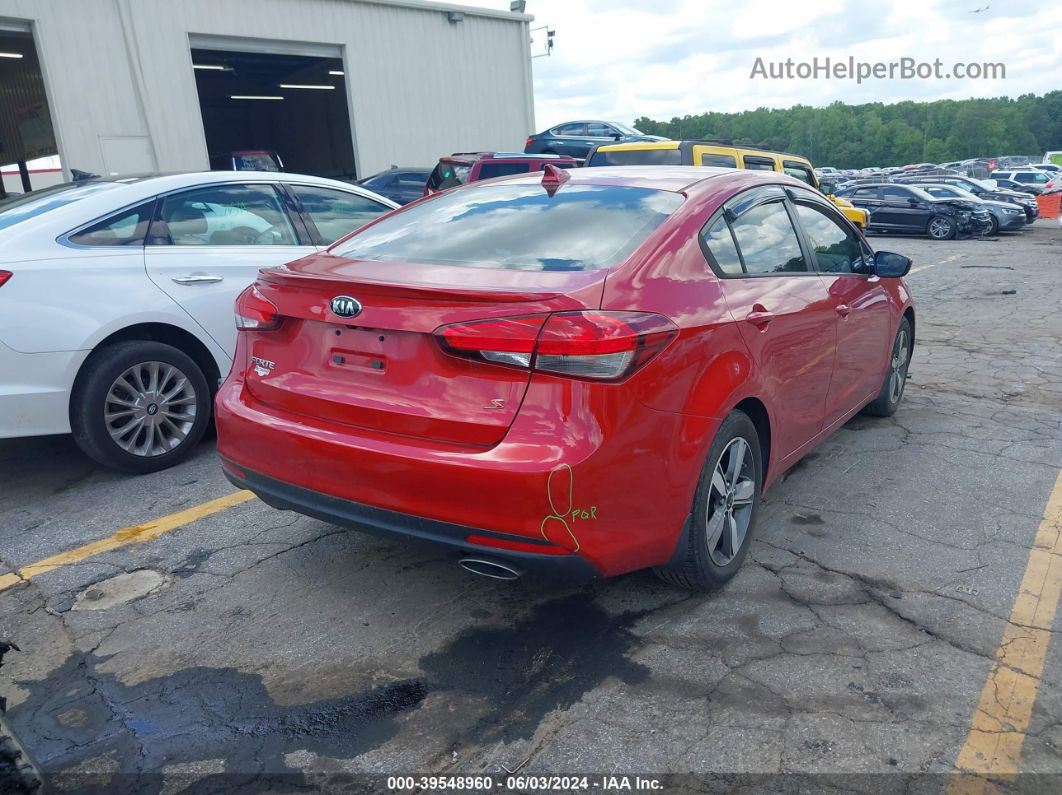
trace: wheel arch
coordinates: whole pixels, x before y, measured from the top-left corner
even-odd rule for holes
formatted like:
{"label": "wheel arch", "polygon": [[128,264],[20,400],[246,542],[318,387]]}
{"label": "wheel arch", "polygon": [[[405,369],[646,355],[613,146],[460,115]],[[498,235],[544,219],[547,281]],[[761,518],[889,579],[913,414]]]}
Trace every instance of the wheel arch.
{"label": "wheel arch", "polygon": [[117,343],[135,341],[150,341],[164,343],[178,349],[193,359],[202,371],[213,394],[217,392],[222,374],[220,368],[214,356],[204,343],[194,335],[186,330],[172,324],[153,322],[146,322],[125,327],[112,333],[98,342],[80,367],[72,385],[70,405],[71,411],[82,380],[93,354]]}
{"label": "wheel arch", "polygon": [[770,466],[770,457],[772,446],[770,416],[764,403],[756,397],[746,397],[734,406],[734,410],[742,411],[750,418],[756,428],[761,450],[761,460],[763,465],[762,482],[766,483]]}
{"label": "wheel arch", "polygon": [[916,323],[914,307],[909,304],[903,311],[902,317],[907,319],[909,321],[911,328],[910,353],[912,356],[915,345],[916,338]]}

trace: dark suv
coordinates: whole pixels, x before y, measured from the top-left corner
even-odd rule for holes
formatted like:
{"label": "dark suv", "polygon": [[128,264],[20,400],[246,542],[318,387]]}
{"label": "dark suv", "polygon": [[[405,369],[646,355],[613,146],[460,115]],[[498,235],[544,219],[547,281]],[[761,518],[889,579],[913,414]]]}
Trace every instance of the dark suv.
{"label": "dark suv", "polygon": [[992,224],[988,211],[979,203],[951,198],[936,198],[917,186],[888,183],[851,186],[838,194],[871,213],[867,229],[880,232],[895,231],[904,233],[925,234],[936,240],[951,240],[958,234],[983,234],[991,230]]}
{"label": "dark suv", "polygon": [[432,171],[423,190],[425,196],[462,184],[497,177],[526,173],[543,170],[544,164],[549,163],[561,168],[572,168],[580,165],[580,161],[569,156],[498,152],[473,152],[471,153],[456,153],[440,158],[439,162]]}
{"label": "dark suv", "polygon": [[584,120],[563,123],[540,133],[534,134],[527,138],[524,152],[529,153],[538,153],[567,155],[584,159],[593,147],[601,144],[667,140],[661,137],[644,134],[634,128],[615,122]]}

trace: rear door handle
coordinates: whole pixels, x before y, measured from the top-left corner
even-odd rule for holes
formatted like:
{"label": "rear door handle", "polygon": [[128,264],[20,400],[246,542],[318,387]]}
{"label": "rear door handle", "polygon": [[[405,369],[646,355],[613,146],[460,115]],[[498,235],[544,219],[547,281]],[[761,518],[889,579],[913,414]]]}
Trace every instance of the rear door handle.
{"label": "rear door handle", "polygon": [[215,283],[223,281],[223,276],[204,274],[194,274],[190,275],[172,277],[172,282],[182,285],[190,285],[208,283]]}
{"label": "rear door handle", "polygon": [[761,330],[766,329],[767,325],[774,319],[775,315],[761,306],[757,304],[750,313],[744,319]]}
{"label": "rear door handle", "polygon": [[836,311],[841,317],[846,318],[850,313],[850,307],[844,304],[840,304],[835,307]]}

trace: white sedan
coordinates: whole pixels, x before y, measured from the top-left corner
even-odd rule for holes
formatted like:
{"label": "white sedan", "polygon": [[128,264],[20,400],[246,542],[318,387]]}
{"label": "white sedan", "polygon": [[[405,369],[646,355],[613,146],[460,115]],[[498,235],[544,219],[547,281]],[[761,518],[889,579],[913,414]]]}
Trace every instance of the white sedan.
{"label": "white sedan", "polygon": [[55,186],[0,203],[0,438],[71,433],[85,453],[104,465],[131,472],[148,472],[174,465],[197,444],[209,423],[214,391],[230,367],[235,341],[233,301],[263,267],[277,266],[322,249],[340,237],[398,205],[357,186],[321,178],[282,173],[208,172],[135,178],[101,178]]}

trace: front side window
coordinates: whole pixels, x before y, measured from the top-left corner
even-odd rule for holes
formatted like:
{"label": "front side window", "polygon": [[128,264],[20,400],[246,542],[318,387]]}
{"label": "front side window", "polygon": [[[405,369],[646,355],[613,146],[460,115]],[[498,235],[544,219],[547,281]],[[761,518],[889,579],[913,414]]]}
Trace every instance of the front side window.
{"label": "front side window", "polygon": [[700,166],[706,166],[736,168],[736,159],[733,155],[729,155],[702,153],[700,157]]}
{"label": "front side window", "polygon": [[617,134],[617,131],[606,125],[597,123],[599,124],[588,124],[588,135],[592,137],[610,137]]}
{"label": "front side window", "polygon": [[187,191],[165,197],[162,205],[161,216],[173,245],[189,246],[297,245],[297,239],[290,220],[274,188],[269,185],[249,185],[227,184]]}
{"label": "front side window", "polygon": [[587,132],[587,124],[566,124],[556,129],[556,134],[562,136],[586,136]]}
{"label": "front side window", "polygon": [[815,204],[798,203],[796,206],[799,219],[811,243],[819,271],[827,273],[860,273],[865,270],[861,243],[858,237],[848,228],[833,217],[829,210]]}
{"label": "front side window", "polygon": [[489,179],[495,177],[507,176],[517,174],[529,173],[530,168],[530,164],[526,162],[507,163],[483,162],[480,168],[479,179]]}
{"label": "front side window", "polygon": [[783,172],[788,175],[804,182],[812,187],[816,187],[815,177],[809,167],[796,161],[783,161]]}
{"label": "front side window", "polygon": [[447,193],[388,216],[337,246],[333,253],[354,259],[435,264],[491,269],[577,271],[607,268],[622,261],[683,203],[681,193],[625,186],[565,185],[551,195],[538,184],[499,184],[472,187]]}
{"label": "front side window", "polygon": [[915,197],[913,192],[901,187],[885,187],[882,191],[883,198],[888,201],[899,202],[905,202],[909,199]]}
{"label": "front side window", "polygon": [[385,205],[363,196],[342,191],[314,186],[292,185],[291,188],[298,198],[304,211],[309,215],[320,236],[320,242],[327,246],[391,209]]}
{"label": "front side window", "polygon": [[851,195],[853,198],[862,199],[880,199],[880,191],[875,188],[861,188],[854,191]]}
{"label": "front side window", "polygon": [[139,246],[144,244],[145,237],[152,218],[155,203],[153,199],[132,209],[113,215],[69,236],[68,240],[72,243],[84,246]]}
{"label": "front side window", "polygon": [[1039,173],[1018,173],[1014,176],[1018,182],[1029,184],[1045,184],[1050,180],[1047,174],[1037,172]]}
{"label": "front side window", "polygon": [[732,229],[745,266],[746,274],[755,275],[803,273],[809,270],[801,250],[796,232],[783,202],[779,200],[756,205],[742,214],[732,222]]}

